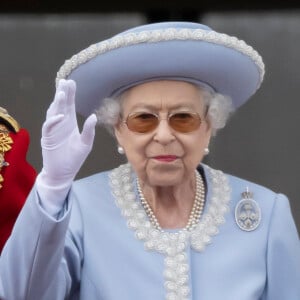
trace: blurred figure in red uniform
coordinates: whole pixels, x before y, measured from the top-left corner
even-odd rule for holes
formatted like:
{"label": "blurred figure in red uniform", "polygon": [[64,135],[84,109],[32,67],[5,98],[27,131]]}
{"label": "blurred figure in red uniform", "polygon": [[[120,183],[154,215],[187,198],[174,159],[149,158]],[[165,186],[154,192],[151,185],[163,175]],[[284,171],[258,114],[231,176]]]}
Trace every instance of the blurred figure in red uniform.
{"label": "blurred figure in red uniform", "polygon": [[0,254],[6,241],[10,235],[16,219],[35,180],[36,172],[32,166],[26,161],[26,156],[29,144],[29,135],[26,129],[20,127],[16,120],[10,116],[6,110],[0,107]]}

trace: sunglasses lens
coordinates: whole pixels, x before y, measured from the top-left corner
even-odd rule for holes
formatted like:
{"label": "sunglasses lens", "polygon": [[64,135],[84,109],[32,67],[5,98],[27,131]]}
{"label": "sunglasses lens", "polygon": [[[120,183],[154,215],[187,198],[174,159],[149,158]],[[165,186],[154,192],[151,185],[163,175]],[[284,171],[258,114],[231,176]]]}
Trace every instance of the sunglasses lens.
{"label": "sunglasses lens", "polygon": [[137,113],[128,116],[126,123],[129,130],[140,133],[145,133],[149,132],[153,130],[157,127],[159,121],[157,116],[153,114],[149,113]]}
{"label": "sunglasses lens", "polygon": [[[135,113],[128,116],[126,122],[128,129],[134,132],[143,133],[147,133],[152,131],[158,126],[159,122],[159,118],[155,115],[151,113],[146,113]],[[175,113],[169,117],[169,126],[173,129],[177,131],[182,133],[186,133],[191,132],[199,128],[201,123],[201,119],[199,115],[195,113],[182,112],[180,113]]]}
{"label": "sunglasses lens", "polygon": [[184,133],[191,132],[199,128],[199,127],[201,123],[201,119],[199,115],[195,113],[187,113],[183,112],[181,113],[177,113],[170,116],[169,121],[170,126],[175,130],[179,132]]}

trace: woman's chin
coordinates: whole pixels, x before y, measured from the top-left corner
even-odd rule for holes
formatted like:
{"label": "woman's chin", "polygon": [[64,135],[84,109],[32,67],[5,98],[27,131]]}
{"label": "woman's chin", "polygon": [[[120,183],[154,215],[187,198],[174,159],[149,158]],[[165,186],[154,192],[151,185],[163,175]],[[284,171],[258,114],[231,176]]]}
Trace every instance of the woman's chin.
{"label": "woman's chin", "polygon": [[154,167],[149,170],[146,171],[147,182],[148,181],[150,185],[155,186],[172,186],[180,184],[184,179],[184,170],[181,166],[181,169],[178,165],[170,164],[164,164],[166,165],[158,166]]}

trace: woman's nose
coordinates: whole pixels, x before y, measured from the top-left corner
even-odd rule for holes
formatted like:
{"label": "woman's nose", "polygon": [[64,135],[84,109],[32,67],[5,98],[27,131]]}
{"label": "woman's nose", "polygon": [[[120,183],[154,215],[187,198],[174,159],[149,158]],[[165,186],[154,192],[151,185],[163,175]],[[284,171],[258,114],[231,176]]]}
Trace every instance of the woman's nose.
{"label": "woman's nose", "polygon": [[172,128],[170,127],[167,119],[161,119],[156,129],[155,128],[154,140],[162,144],[167,144],[171,142],[175,139]]}

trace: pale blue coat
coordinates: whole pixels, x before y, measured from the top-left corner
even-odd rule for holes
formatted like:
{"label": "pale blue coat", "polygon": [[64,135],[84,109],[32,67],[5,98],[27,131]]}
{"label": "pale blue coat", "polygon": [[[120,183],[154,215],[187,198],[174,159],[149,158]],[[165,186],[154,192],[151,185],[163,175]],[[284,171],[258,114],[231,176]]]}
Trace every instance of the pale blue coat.
{"label": "pale blue coat", "polygon": [[[0,269],[3,287],[2,300],[45,300],[68,299],[101,300],[166,300],[164,273],[164,255],[155,251],[145,250],[142,241],[137,239],[132,229],[129,229],[111,192],[108,171],[75,182],[70,193],[64,210],[57,219],[48,215],[40,205],[36,191],[33,189],[17,222],[13,233],[2,254]],[[275,193],[263,187],[227,174],[232,191],[229,205],[230,209],[225,215],[225,223],[219,226],[219,231],[202,253],[187,247],[187,256],[190,294],[188,300],[300,300],[300,243],[287,198],[283,195]],[[262,219],[257,229],[249,232],[240,229],[235,222],[235,207],[241,198],[241,194],[247,186],[253,193],[253,198],[258,204],[261,210]],[[205,176],[207,183],[207,191],[206,208],[210,201],[211,183],[205,167]]]}

